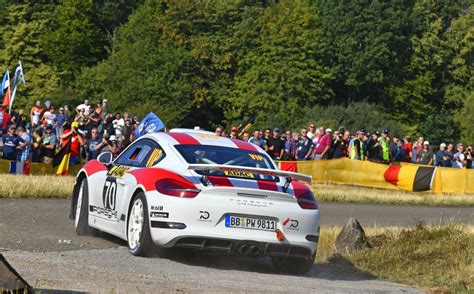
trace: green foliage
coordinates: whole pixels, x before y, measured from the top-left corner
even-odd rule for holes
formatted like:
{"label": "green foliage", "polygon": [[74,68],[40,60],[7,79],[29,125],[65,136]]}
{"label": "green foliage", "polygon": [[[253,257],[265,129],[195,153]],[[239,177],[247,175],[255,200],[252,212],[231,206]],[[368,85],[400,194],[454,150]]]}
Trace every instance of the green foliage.
{"label": "green foliage", "polygon": [[149,0],[68,0],[22,1],[0,0],[0,64],[13,71],[19,58],[23,61],[26,83],[18,93],[15,107],[30,106],[34,99],[52,99],[55,104],[75,104],[87,97],[93,99],[108,98],[110,110],[128,111],[141,116],[153,110],[170,126],[200,126],[204,128],[235,124],[254,111],[258,111],[256,127],[276,126],[297,130],[312,121],[334,127],[343,126],[353,130],[363,127],[368,130],[388,128],[394,133],[409,135],[423,134],[431,141],[472,141],[474,76],[473,71],[474,23],[474,6],[459,0],[372,1],[358,0],[264,0],[181,0],[171,1]]}
{"label": "green foliage", "polygon": [[53,4],[33,4],[12,4],[8,5],[5,19],[6,24],[0,26],[0,35],[2,39],[0,51],[0,64],[9,68],[12,73],[19,62],[17,61],[21,58],[25,75],[26,84],[21,86],[15,99],[15,107],[19,108],[31,105],[35,99],[43,99],[50,98],[50,94],[59,87],[60,82],[57,71],[53,67],[47,63],[41,36],[50,24],[50,20],[55,7]]}
{"label": "green foliage", "polygon": [[62,83],[67,82],[72,80],[76,71],[83,66],[90,66],[94,65],[105,56],[105,39],[98,27],[95,26],[92,19],[93,13],[93,4],[92,0],[64,0],[62,4],[56,7],[51,23],[41,36],[44,49],[49,61],[60,75],[62,79]]}

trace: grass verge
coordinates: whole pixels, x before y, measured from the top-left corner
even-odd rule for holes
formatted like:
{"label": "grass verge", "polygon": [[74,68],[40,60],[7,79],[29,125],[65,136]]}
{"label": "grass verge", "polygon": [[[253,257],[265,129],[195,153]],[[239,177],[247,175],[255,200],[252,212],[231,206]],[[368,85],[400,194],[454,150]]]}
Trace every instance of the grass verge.
{"label": "grass verge", "polygon": [[[373,248],[356,251],[342,255],[357,270],[369,273],[379,279],[391,281],[424,288],[433,291],[471,293],[474,289],[474,227],[469,225],[451,224],[428,227],[422,224],[417,224],[410,228],[404,229],[399,227],[371,228],[364,229]],[[332,228],[321,228],[320,242],[318,248],[317,263],[329,263],[334,249],[335,239],[341,228],[330,227]]]}
{"label": "grass verge", "polygon": [[[456,196],[445,195],[440,196],[424,193],[415,193],[393,190],[387,190],[339,185],[318,184],[313,186],[313,189],[319,202],[367,203],[380,204],[430,205],[431,206],[463,206],[465,207],[474,206],[474,195]],[[74,182],[74,177],[60,177],[48,175],[40,175],[30,176],[3,174],[0,177],[0,198],[70,198]]]}
{"label": "grass verge", "polygon": [[417,205],[442,206],[452,206],[465,207],[474,206],[474,195],[437,195],[426,193],[416,193],[397,190],[388,190],[372,188],[367,188],[352,186],[339,185],[321,184],[313,185],[313,190],[319,202],[333,202],[356,203],[390,204]]}
{"label": "grass verge", "polygon": [[73,177],[60,177],[48,175],[27,176],[21,175],[2,174],[0,177],[0,198],[67,198],[71,196],[75,178]]}

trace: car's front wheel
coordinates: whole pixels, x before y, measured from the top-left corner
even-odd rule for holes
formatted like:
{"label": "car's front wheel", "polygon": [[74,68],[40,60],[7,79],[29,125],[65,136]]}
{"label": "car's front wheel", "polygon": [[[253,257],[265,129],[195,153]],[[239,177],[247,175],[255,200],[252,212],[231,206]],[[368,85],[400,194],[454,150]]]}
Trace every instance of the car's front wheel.
{"label": "car's front wheel", "polygon": [[286,257],[272,257],[272,263],[274,271],[281,273],[285,273],[297,275],[301,275],[306,273],[311,270],[315,260],[315,254],[310,257],[306,258]]}
{"label": "car's front wheel", "polygon": [[88,183],[86,178],[83,178],[79,185],[79,189],[75,206],[75,230],[78,235],[98,235],[98,230],[89,226],[88,221],[88,208],[89,204],[88,193]]}
{"label": "car's front wheel", "polygon": [[148,212],[146,198],[143,192],[139,192],[135,197],[129,210],[129,214],[127,232],[128,247],[130,252],[134,255],[139,256],[145,256],[149,255],[153,245],[150,232],[149,223]]}

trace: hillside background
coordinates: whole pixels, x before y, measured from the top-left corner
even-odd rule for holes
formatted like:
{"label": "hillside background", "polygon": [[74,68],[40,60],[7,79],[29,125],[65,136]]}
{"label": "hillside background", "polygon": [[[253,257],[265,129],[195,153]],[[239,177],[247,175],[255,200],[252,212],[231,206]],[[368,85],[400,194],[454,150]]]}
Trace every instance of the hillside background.
{"label": "hillside background", "polygon": [[472,1],[399,0],[387,1],[283,0],[279,1],[227,0],[218,1],[200,0],[159,1],[147,0],[114,0],[14,1],[0,0],[0,65],[13,71],[20,58],[23,64],[26,82],[18,92],[14,107],[29,109],[36,99],[51,99],[55,105],[68,104],[73,107],[85,98],[95,101],[107,97],[112,111],[128,111],[141,117],[152,110],[169,126],[199,126],[207,128],[237,123],[253,111],[258,110],[257,125],[295,130],[312,122],[354,130],[363,127],[369,130],[388,128],[397,133],[414,136],[421,134],[433,142],[462,140],[466,143],[474,143],[474,79],[473,75],[474,39],[474,6]]}

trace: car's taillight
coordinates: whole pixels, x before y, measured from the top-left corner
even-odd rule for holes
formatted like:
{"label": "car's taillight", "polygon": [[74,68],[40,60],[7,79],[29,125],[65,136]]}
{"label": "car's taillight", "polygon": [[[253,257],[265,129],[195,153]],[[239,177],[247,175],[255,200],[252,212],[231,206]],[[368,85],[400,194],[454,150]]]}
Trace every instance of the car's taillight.
{"label": "car's taillight", "polygon": [[313,194],[310,190],[307,189],[303,190],[297,189],[299,190],[295,190],[295,196],[299,205],[302,209],[311,209],[313,210],[318,209],[318,206],[315,198]]}
{"label": "car's taillight", "polygon": [[162,179],[157,181],[155,185],[158,192],[166,195],[185,198],[194,198],[199,194],[201,190],[197,189],[193,183],[187,181],[183,181],[167,178],[169,179]]}

